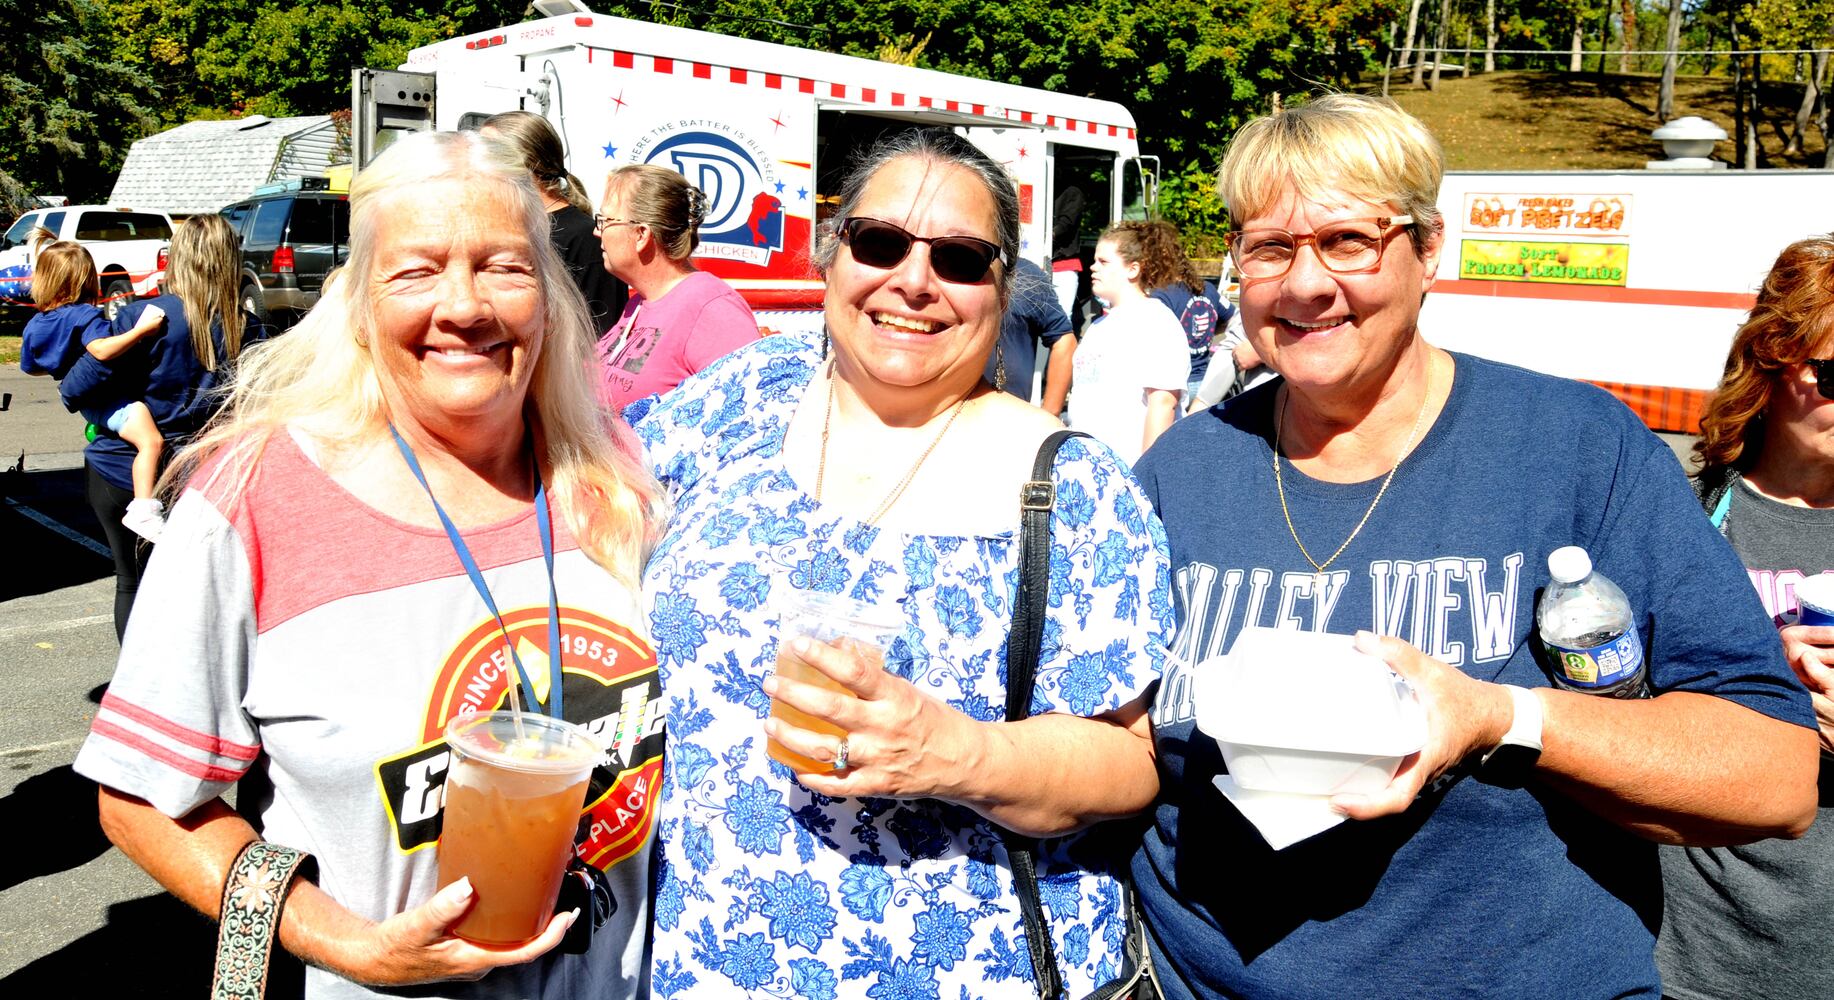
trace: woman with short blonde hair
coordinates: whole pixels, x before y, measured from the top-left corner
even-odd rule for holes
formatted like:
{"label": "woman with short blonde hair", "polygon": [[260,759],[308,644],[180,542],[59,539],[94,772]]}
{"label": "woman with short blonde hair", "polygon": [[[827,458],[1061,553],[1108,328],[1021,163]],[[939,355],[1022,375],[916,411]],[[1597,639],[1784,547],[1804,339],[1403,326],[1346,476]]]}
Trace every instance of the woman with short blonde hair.
{"label": "woman with short blonde hair", "polygon": [[[1603,390],[1434,347],[1424,334],[1421,309],[1440,265],[1439,147],[1424,127],[1387,100],[1337,94],[1249,123],[1226,153],[1219,185],[1231,216],[1230,255],[1241,275],[1241,312],[1247,340],[1280,377],[1173,425],[1134,469],[1168,531],[1179,633],[1153,712],[1163,791],[1132,867],[1162,992],[1175,1000],[1301,996],[1555,996],[1580,1000],[1659,995],[1652,915],[1662,910],[1653,841],[1724,845],[1800,835],[1816,813],[1814,715],[1740,569],[1703,520],[1667,446]],[[1425,738],[1380,789],[1269,804],[1263,793],[1293,789],[1228,772],[1190,694],[1251,626],[1334,634],[1378,674],[1401,676],[1422,708]],[[1536,598],[1552,585],[1549,554],[1574,545],[1627,594],[1635,627],[1545,659],[1537,629]]]}

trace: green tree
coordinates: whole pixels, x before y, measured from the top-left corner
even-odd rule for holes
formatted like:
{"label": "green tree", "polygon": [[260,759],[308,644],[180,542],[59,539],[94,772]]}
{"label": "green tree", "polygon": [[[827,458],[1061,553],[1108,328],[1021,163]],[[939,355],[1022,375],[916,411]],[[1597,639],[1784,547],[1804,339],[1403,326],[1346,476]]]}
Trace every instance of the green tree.
{"label": "green tree", "polygon": [[355,66],[398,66],[411,48],[455,35],[522,20],[525,2],[446,2],[406,6],[381,0],[260,0],[109,0],[118,40],[115,48],[121,60],[143,69],[155,82],[161,98],[161,118],[168,126],[201,117],[225,117],[253,113],[274,115],[323,114],[349,105],[350,70]]}
{"label": "green tree", "polygon": [[98,200],[106,196],[128,146],[145,128],[150,80],[111,56],[108,19],[95,0],[48,0],[30,4],[0,0],[0,17],[16,27],[0,61],[0,99],[9,109],[8,127],[0,132],[0,200],[15,204],[27,193],[63,194],[77,200]]}

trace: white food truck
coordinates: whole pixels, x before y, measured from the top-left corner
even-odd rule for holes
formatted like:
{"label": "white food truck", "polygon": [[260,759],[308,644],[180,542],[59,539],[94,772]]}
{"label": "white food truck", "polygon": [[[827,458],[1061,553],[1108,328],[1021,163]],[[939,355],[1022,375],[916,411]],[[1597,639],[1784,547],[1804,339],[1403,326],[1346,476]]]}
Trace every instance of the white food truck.
{"label": "white food truck", "polygon": [[1075,185],[1086,199],[1079,229],[1085,250],[1111,221],[1145,217],[1153,198],[1157,163],[1139,155],[1134,120],[1122,105],[899,65],[578,11],[451,39],[414,50],[399,71],[358,69],[353,80],[353,124],[358,168],[403,130],[471,128],[493,113],[519,109],[540,112],[555,126],[567,148],[569,165],[597,204],[608,172],[627,163],[651,163],[677,170],[709,195],[696,266],[726,279],[747,298],[765,327],[777,331],[818,325],[821,287],[808,266],[811,232],[835,207],[835,192],[853,154],[884,133],[920,124],[954,127],[1010,170],[1020,193],[1023,255],[1043,265],[1050,255],[1053,206],[1059,193]]}
{"label": "white food truck", "polygon": [[1422,330],[1438,346],[1602,385],[1623,400],[1655,430],[1697,432],[1700,411],[1720,376],[1731,338],[1753,304],[1756,289],[1781,250],[1794,240],[1834,230],[1834,172],[1814,170],[1471,172],[1447,174],[1438,201],[1448,229],[1436,282],[1423,311]]}

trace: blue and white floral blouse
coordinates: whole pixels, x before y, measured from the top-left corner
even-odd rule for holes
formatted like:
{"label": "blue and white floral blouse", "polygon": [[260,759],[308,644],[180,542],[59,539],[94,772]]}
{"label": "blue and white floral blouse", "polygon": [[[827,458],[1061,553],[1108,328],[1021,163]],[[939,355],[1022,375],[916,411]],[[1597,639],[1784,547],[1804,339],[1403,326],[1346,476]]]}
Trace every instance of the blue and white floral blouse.
{"label": "blue and white floral blouse", "polygon": [[[993,825],[968,808],[932,800],[832,799],[810,792],[764,753],[768,699],[759,686],[774,664],[777,623],[770,590],[790,586],[902,606],[906,628],[886,656],[886,667],[972,717],[992,721],[1004,715],[1005,644],[1018,575],[1017,496],[1010,531],[990,538],[900,534],[823,510],[783,468],[784,433],[820,361],[812,338],[771,336],[721,360],[658,401],[627,410],[675,507],[669,529],[645,571],[644,593],[668,706],[668,753],[660,811],[652,987],[658,997],[931,998],[1030,996],[1031,968],[1005,850]],[[1096,715],[1131,702],[1161,675],[1172,620],[1166,539],[1131,476],[1106,447],[1075,438],[1059,451],[1047,619],[1032,711]],[[1117,974],[1124,931],[1117,881],[1090,868],[1120,869],[1125,856],[1094,857],[1087,834],[1043,844],[1038,872],[1069,997],[1081,996]]]}

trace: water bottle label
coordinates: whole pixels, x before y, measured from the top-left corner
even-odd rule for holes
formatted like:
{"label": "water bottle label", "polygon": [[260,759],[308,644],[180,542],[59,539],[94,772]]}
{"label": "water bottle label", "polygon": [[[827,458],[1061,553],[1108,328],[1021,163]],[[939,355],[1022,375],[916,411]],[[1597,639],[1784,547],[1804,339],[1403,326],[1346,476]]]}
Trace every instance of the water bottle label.
{"label": "water bottle label", "polygon": [[1549,655],[1563,682],[1572,687],[1582,689],[1598,689],[1610,686],[1633,676],[1641,669],[1644,657],[1639,634],[1634,628],[1613,641],[1589,648],[1571,648],[1547,644]]}

